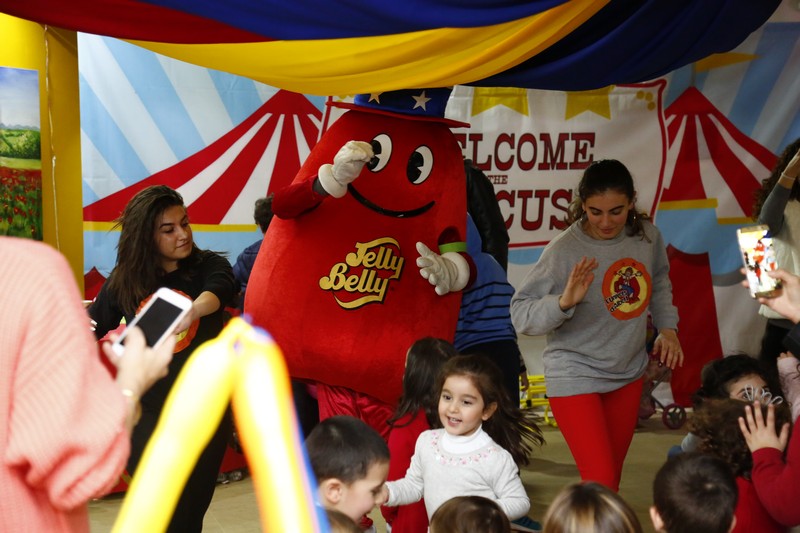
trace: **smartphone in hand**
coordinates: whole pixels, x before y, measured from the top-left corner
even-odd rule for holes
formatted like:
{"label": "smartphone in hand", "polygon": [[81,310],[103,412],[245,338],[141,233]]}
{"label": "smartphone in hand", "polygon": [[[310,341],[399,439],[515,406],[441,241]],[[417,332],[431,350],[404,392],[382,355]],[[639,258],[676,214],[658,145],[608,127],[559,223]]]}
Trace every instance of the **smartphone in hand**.
{"label": "smartphone in hand", "polygon": [[776,290],[780,289],[780,281],[765,274],[778,268],[772,239],[767,225],[743,226],[737,230],[737,236],[747,277],[750,293],[753,298],[774,296]]}
{"label": "smartphone in hand", "polygon": [[190,310],[192,306],[192,300],[168,288],[159,288],[135,317],[126,327],[121,334],[112,345],[113,352],[121,356],[124,352],[124,340],[130,327],[137,326],[143,331],[147,346],[156,348],[173,333],[178,324]]}

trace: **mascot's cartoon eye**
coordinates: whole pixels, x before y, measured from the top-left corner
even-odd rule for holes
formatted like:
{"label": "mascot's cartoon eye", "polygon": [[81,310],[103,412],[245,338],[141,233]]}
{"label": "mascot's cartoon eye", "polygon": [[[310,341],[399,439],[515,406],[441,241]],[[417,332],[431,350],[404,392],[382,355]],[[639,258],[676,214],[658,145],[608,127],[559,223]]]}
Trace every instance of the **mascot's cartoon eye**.
{"label": "mascot's cartoon eye", "polygon": [[407,167],[407,176],[410,182],[415,185],[420,184],[426,180],[431,175],[433,164],[433,155],[429,147],[423,145],[417,148],[410,156]]}
{"label": "mascot's cartoon eye", "polygon": [[367,168],[373,172],[377,172],[383,169],[388,164],[392,151],[392,142],[390,137],[386,134],[379,134],[370,143],[372,147],[374,155],[367,164]]}

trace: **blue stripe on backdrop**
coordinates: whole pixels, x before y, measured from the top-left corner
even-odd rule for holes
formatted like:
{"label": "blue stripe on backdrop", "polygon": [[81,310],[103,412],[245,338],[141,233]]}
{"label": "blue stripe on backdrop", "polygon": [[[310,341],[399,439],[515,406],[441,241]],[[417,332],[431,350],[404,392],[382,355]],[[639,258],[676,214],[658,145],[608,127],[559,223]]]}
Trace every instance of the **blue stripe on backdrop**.
{"label": "blue stripe on backdrop", "polygon": [[214,85],[218,92],[223,103],[231,118],[232,124],[238,124],[247,118],[262,105],[263,101],[256,86],[256,81],[209,69],[208,72]]}
{"label": "blue stripe on backdrop", "polygon": [[728,115],[729,119],[746,135],[751,136],[775,82],[785,68],[796,42],[789,38],[779,38],[779,35],[788,30],[796,35],[798,25],[792,24],[793,28],[787,28],[788,24],[771,23],[765,26],[755,52],[759,60],[750,62],[745,78],[737,93],[735,101]]}
{"label": "blue stripe on backdrop", "polygon": [[785,147],[792,143],[795,139],[800,138],[800,108],[794,116],[790,126],[781,142],[781,147]]}
{"label": "blue stripe on backdrop", "polygon": [[84,77],[80,75],[79,79],[81,116],[81,129],[83,133],[93,144],[117,177],[127,186],[134,184],[150,174],[143,162],[128,141],[123,132],[113,119]]}
{"label": "blue stripe on backdrop", "polygon": [[[106,38],[102,41],[108,48],[133,89],[144,105],[150,111],[150,118],[154,121],[177,160],[182,160],[204,147],[205,143],[156,55],[152,53],[142,53],[141,49],[119,40]],[[160,113],[158,109],[169,109],[169,113]]]}

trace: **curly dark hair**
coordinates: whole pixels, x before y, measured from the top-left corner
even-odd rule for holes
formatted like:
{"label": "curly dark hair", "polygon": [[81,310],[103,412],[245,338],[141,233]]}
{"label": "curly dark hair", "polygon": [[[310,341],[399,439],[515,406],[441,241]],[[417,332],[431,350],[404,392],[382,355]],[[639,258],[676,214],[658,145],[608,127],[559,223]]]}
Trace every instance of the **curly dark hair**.
{"label": "curly dark hair", "polygon": [[[756,191],[752,219],[757,220],[763,207],[765,200],[776,184],[781,174],[795,154],[800,150],[800,137],[786,147],[779,157],[769,177],[762,181],[762,187]],[[790,200],[797,200],[800,196],[800,186],[796,180],[790,192]]]}
{"label": "curly dark hair", "polygon": [[[610,191],[617,192],[626,196],[630,201],[635,202],[636,194],[632,175],[625,165],[618,160],[610,159],[594,161],[586,168],[571,202],[565,222],[570,225],[583,219],[585,213],[584,204],[588,198]],[[651,219],[648,214],[637,210],[634,203],[634,208],[629,211],[626,223],[626,231],[629,236],[638,235],[649,242],[649,237],[645,234],[642,221]]]}
{"label": "curly dark hair", "polygon": [[462,376],[470,380],[480,394],[486,407],[494,403],[498,406],[493,415],[483,423],[483,430],[499,445],[511,454],[517,465],[529,465],[528,456],[534,446],[540,447],[544,442],[541,430],[535,422],[533,411],[520,409],[518,402],[512,401],[503,383],[502,372],[496,363],[486,356],[478,354],[452,356],[444,365],[439,375],[437,395],[440,395],[447,377]]}
{"label": "curly dark hair", "polygon": [[[745,416],[745,407],[752,404],[740,400],[728,398],[724,399],[708,399],[703,403],[703,407],[695,411],[689,422],[689,430],[701,440],[697,451],[708,453],[723,460],[733,469],[734,475],[749,479],[752,466],[752,457],[738,423],[738,419]],[[775,406],[775,423],[777,428],[791,422],[791,410],[785,402]],[[762,412],[765,419],[767,415],[767,406],[762,404]]]}
{"label": "curly dark hair", "polygon": [[771,374],[760,360],[747,354],[732,354],[712,361],[706,364],[701,371],[701,386],[692,397],[693,407],[698,408],[706,399],[715,398],[728,398],[730,394],[729,388],[732,382],[750,375],[760,376],[766,382],[770,392],[774,395],[781,394],[780,384],[773,379]]}

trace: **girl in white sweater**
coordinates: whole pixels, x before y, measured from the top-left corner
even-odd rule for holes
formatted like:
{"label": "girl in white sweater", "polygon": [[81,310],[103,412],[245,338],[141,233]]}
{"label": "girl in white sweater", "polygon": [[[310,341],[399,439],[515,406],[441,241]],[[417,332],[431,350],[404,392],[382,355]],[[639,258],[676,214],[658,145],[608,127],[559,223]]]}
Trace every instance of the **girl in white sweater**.
{"label": "girl in white sweater", "polygon": [[541,433],[528,412],[520,410],[503,387],[501,371],[493,361],[482,355],[461,355],[452,358],[445,363],[439,378],[439,392],[438,412],[443,428],[424,431],[417,440],[415,452],[405,478],[386,483],[384,496],[388,498],[387,505],[394,506],[412,503],[424,498],[429,519],[439,506],[452,497],[468,495],[482,496],[497,502],[511,520],[525,516],[530,507],[530,502],[519,476],[519,464],[526,464],[533,444],[539,446],[544,442]]}

